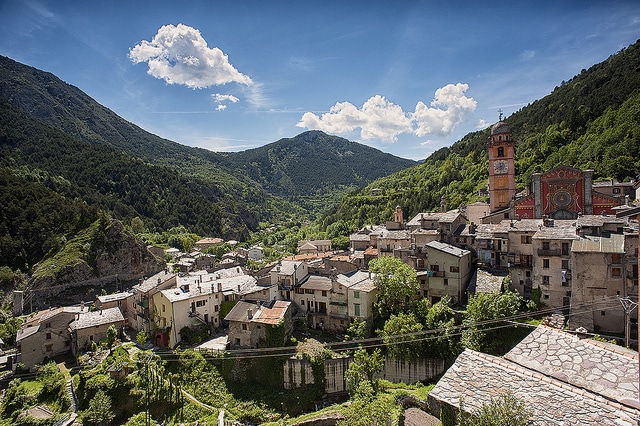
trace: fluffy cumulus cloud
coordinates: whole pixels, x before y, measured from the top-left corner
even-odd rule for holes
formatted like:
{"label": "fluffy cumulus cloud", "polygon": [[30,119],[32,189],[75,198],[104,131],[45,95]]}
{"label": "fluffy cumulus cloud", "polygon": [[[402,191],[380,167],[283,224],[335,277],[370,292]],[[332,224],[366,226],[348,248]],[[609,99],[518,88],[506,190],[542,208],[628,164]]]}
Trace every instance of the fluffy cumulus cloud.
{"label": "fluffy cumulus cloud", "polygon": [[251,85],[253,81],[249,77],[239,72],[234,66],[229,63],[228,56],[217,47],[209,48],[205,40],[197,29],[183,24],[167,25],[161,27],[151,41],[144,40],[129,50],[129,58],[135,63],[147,62],[149,68],[148,73],[157,78],[165,80],[168,84],[181,84],[193,89],[206,87],[234,82],[246,85]]}
{"label": "fluffy cumulus cloud", "polygon": [[229,102],[235,103],[239,101],[239,99],[233,95],[227,94],[222,94],[216,93],[211,95],[212,100],[218,105],[214,108],[218,111],[223,111],[229,106],[224,103]]}
{"label": "fluffy cumulus cloud", "polygon": [[450,84],[437,90],[434,99],[429,106],[420,101],[417,104],[414,112],[404,112],[400,106],[396,105],[379,95],[374,96],[369,99],[359,108],[348,102],[337,102],[328,112],[319,116],[310,112],[304,114],[297,126],[305,128],[320,130],[335,134],[344,134],[360,128],[360,135],[362,139],[377,139],[388,142],[393,142],[397,140],[397,136],[403,133],[411,133],[417,136],[437,135],[442,136],[450,134],[456,125],[461,123],[475,110],[477,103],[474,99],[465,96],[468,84]]}

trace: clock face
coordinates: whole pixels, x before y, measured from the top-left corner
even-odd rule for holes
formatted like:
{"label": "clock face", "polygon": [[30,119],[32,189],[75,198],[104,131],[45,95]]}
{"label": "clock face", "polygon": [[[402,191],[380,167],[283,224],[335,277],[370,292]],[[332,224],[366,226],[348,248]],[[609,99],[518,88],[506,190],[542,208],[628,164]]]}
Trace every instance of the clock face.
{"label": "clock face", "polygon": [[499,160],[499,161],[494,162],[494,172],[500,174],[507,173],[508,171],[508,164],[507,162],[503,160]]}

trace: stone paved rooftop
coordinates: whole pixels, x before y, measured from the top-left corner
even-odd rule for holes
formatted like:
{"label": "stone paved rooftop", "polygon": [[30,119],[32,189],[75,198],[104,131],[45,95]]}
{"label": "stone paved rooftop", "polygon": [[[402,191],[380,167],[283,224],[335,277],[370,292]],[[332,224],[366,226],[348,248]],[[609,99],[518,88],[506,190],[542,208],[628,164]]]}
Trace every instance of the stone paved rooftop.
{"label": "stone paved rooftop", "polygon": [[462,397],[465,410],[471,412],[479,409],[482,405],[508,391],[525,403],[533,413],[531,424],[536,426],[605,425],[626,426],[637,425],[639,411],[610,401],[599,395],[568,385],[564,382],[534,372],[502,358],[480,353],[467,349],[459,356],[454,364],[445,374],[429,394],[430,408],[433,413],[436,408],[434,401],[442,402],[458,408]]}
{"label": "stone paved rooftop", "polygon": [[458,408],[462,397],[465,411],[475,411],[490,400],[508,391],[524,402],[533,413],[532,425],[617,425],[637,425],[640,414],[638,407],[638,354],[633,351],[600,342],[581,340],[570,334],[540,326],[503,358],[480,353],[467,349],[462,353],[429,394],[429,404],[432,412],[439,412],[439,406],[443,403]]}
{"label": "stone paved rooftop", "polygon": [[574,335],[551,328],[541,326],[536,329],[506,355],[505,359],[530,369],[601,395],[621,403],[638,399],[638,353],[619,346],[589,339],[581,339]]}

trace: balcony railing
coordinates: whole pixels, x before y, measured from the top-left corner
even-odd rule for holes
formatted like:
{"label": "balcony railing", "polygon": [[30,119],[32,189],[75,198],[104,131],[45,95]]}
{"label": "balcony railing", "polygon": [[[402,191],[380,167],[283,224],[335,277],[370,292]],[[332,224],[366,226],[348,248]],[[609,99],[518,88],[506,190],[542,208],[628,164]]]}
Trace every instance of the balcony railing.
{"label": "balcony railing", "polygon": [[539,249],[537,250],[538,256],[550,257],[553,256],[561,256],[561,250],[559,249]]}

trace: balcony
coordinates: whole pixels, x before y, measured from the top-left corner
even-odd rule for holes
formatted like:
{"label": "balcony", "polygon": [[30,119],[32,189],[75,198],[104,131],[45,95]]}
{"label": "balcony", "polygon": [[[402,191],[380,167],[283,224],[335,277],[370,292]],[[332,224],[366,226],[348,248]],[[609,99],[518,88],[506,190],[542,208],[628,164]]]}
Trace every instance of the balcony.
{"label": "balcony", "polygon": [[443,277],[445,276],[445,272],[443,271],[426,271],[426,274],[424,274],[428,277]]}
{"label": "balcony", "polygon": [[561,250],[559,249],[538,249],[537,252],[538,256],[547,257],[557,256],[561,256]]}

